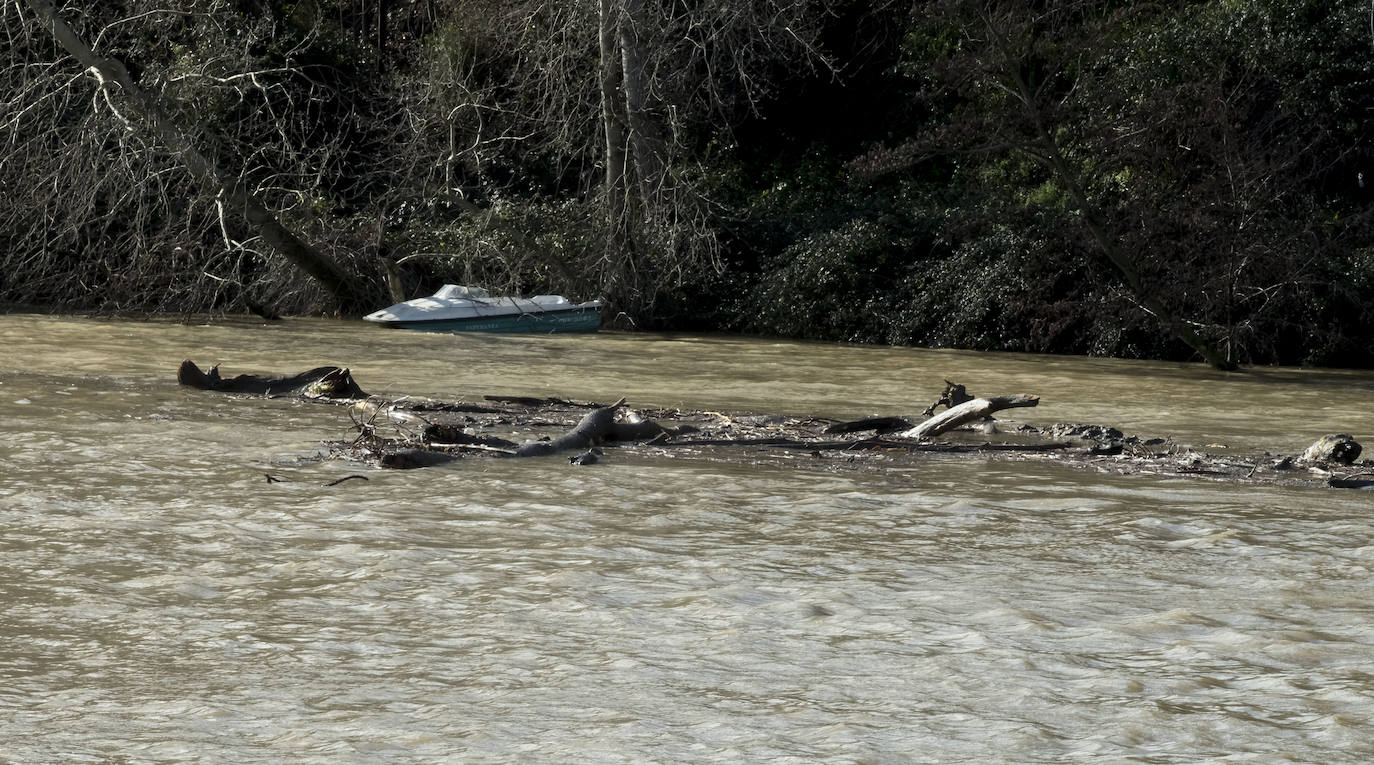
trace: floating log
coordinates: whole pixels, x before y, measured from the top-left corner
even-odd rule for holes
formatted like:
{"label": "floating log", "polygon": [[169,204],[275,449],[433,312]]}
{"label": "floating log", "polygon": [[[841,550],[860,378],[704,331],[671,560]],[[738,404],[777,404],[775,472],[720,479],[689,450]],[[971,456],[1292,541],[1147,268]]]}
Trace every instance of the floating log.
{"label": "floating log", "polygon": [[507,451],[512,453],[520,446],[514,442],[499,438],[468,433],[461,427],[444,423],[427,425],[421,435],[421,440],[427,444],[443,446],[478,446]]}
{"label": "floating log", "polygon": [[670,430],[655,421],[647,420],[636,420],[624,421],[618,420],[611,423],[606,432],[605,441],[629,442],[646,441],[665,434],[674,435],[678,430]]}
{"label": "floating log", "polygon": [[487,395],[482,398],[487,401],[498,403],[512,404],[529,408],[543,408],[553,406],[561,406],[574,407],[583,406],[573,402],[556,398],[544,398],[516,396]]}
{"label": "floating log", "polygon": [[595,409],[585,415],[572,430],[559,438],[548,441],[537,441],[524,443],[516,449],[515,456],[522,457],[551,455],[563,451],[578,449],[587,449],[607,440],[607,436],[613,426],[616,413],[627,401],[623,398],[612,405]]}
{"label": "floating log", "polygon": [[1015,394],[988,398],[976,398],[958,405],[900,434],[905,438],[921,439],[937,436],[968,422],[986,417],[995,412],[1010,408],[1023,407],[1033,407],[1039,404],[1039,397],[1027,394]]}
{"label": "floating log", "polygon": [[383,468],[404,470],[428,467],[455,461],[459,457],[443,452],[421,449],[402,449],[396,451],[383,454],[378,461],[379,466]]}
{"label": "floating log", "polygon": [[600,448],[593,448],[581,454],[569,458],[570,464],[577,465],[589,465],[596,464],[604,454]]}
{"label": "floating log", "polygon": [[1350,465],[1359,457],[1362,451],[1362,446],[1351,436],[1347,434],[1330,434],[1324,436],[1309,446],[1299,458],[1300,463],[1334,463],[1344,465]]}
{"label": "floating log", "polygon": [[910,421],[900,417],[873,417],[852,421],[837,423],[827,427],[824,432],[828,434],[843,434],[873,430],[880,434],[892,433],[909,429],[913,426]]}
{"label": "floating log", "polygon": [[348,369],[334,366],[317,367],[294,375],[279,375],[269,376],[242,374],[230,379],[223,379],[219,373],[219,365],[214,365],[207,374],[190,360],[184,360],[178,370],[177,379],[180,384],[198,389],[229,393],[240,393],[273,396],[296,395],[312,398],[347,400],[368,398],[368,394],[361,389],[353,379]]}

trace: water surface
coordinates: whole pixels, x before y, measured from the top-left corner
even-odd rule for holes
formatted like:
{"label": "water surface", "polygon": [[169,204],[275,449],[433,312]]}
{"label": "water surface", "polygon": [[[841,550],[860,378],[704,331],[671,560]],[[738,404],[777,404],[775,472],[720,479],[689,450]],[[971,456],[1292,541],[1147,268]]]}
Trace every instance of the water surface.
{"label": "water surface", "polygon": [[[604,464],[580,469],[563,459],[471,460],[423,471],[393,472],[316,459],[322,440],[346,437],[350,423],[338,407],[208,394],[177,387],[174,368],[184,357],[237,372],[292,372],[322,364],[347,365],[372,393],[475,399],[484,394],[545,395],[642,405],[851,417],[919,413],[949,378],[979,393],[1037,392],[1045,403],[1014,414],[1026,422],[1089,421],[1225,450],[1295,452],[1326,431],[1374,442],[1370,373],[1264,369],[1229,376],[1188,365],[796,343],[699,336],[486,337],[390,332],[338,321],[236,322],[208,326],[0,316],[0,465],[0,762],[466,763],[515,762],[1366,762],[1374,756],[1374,611],[1369,600],[1374,501],[1362,493],[1109,476],[1044,465],[943,458],[875,477],[609,454]],[[354,472],[371,480],[323,485]]]}

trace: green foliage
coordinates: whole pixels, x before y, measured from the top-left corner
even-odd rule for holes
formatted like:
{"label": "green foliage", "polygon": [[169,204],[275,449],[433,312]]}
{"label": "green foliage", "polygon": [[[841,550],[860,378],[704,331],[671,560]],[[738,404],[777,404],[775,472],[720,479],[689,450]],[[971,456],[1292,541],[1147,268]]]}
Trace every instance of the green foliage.
{"label": "green foliage", "polygon": [[891,310],[891,283],[905,275],[913,259],[910,250],[913,244],[884,223],[859,217],[835,229],[813,234],[787,248],[767,264],[749,306],[756,312],[749,330],[799,337],[856,341],[883,340],[884,320]]}
{"label": "green foliage", "polygon": [[1302,296],[1285,307],[1288,320],[1281,328],[1282,340],[1302,350],[1306,354],[1299,360],[1303,365],[1324,366],[1365,367],[1374,366],[1374,345],[1369,341],[1374,335],[1374,302],[1369,297],[1374,294],[1374,248],[1361,247],[1322,264],[1320,277],[1313,280],[1311,293]]}

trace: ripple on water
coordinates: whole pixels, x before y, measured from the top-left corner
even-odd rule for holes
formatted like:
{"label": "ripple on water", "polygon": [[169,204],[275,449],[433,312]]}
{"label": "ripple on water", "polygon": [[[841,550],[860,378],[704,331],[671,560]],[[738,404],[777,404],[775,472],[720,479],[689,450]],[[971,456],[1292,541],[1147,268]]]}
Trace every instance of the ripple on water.
{"label": "ripple on water", "polygon": [[[560,461],[470,460],[430,471],[388,472],[311,461],[322,440],[348,430],[338,409],[180,391],[165,370],[212,345],[242,365],[270,365],[283,351],[367,359],[373,375],[430,368],[403,338],[375,344],[329,323],[309,331],[185,328],[165,335],[114,323],[111,350],[74,360],[84,370],[133,363],[129,378],[71,379],[46,369],[4,382],[0,519],[0,732],[13,762],[678,762],[864,762],[1265,761],[1279,751],[1298,762],[1361,763],[1374,759],[1374,677],[1367,668],[1374,623],[1367,595],[1372,524],[1366,500],[1337,494],[1120,478],[1033,465],[939,459],[890,476],[850,476],[635,458],[618,452],[591,470]],[[558,339],[485,344],[474,374],[491,374],[569,350]],[[887,379],[897,352],[824,348],[831,373]],[[607,369],[644,342],[610,336],[590,339]],[[1077,384],[1058,360],[1029,359],[1084,396],[1103,380]],[[997,361],[986,372],[999,385],[1020,381],[1014,363]],[[762,351],[782,375],[799,346]],[[453,387],[450,362],[421,383],[439,391]],[[970,365],[974,357],[935,354],[938,363]],[[1116,373],[1109,361],[1074,374]],[[354,471],[371,479],[324,486]]]}

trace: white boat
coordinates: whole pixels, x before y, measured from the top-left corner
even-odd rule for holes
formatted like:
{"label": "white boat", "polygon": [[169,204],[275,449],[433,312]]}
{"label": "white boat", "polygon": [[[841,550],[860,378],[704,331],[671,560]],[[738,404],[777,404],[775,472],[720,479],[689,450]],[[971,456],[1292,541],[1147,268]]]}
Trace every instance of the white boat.
{"label": "white boat", "polygon": [[574,304],[562,296],[540,295],[529,298],[493,297],[480,287],[446,284],[432,296],[405,301],[367,315],[365,320],[394,328],[449,332],[456,331],[549,333],[556,332],[593,332],[600,326],[602,302],[594,300]]}

